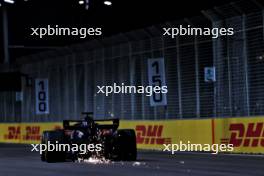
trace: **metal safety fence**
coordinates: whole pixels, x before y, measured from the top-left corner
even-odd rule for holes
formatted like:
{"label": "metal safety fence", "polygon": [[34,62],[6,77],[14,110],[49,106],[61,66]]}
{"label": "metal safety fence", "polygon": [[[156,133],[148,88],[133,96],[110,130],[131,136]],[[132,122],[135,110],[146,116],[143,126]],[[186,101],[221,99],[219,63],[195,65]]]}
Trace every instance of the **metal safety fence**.
{"label": "metal safety fence", "polygon": [[[50,113],[46,115],[35,115],[35,91],[34,84],[28,85],[24,83],[22,87],[23,97],[22,101],[16,103],[15,92],[0,92],[0,122],[27,121],[37,122],[42,121],[58,121],[69,118],[76,119],[80,118],[80,111],[93,111],[96,118],[110,118],[117,117],[123,119],[174,119],[251,116],[264,115],[264,8],[259,4],[249,1],[244,1],[215,8],[211,10],[203,11],[203,15],[187,19],[154,26],[144,29],[118,35],[102,40],[98,40],[57,50],[17,59],[18,70],[32,78],[49,78],[49,99]],[[149,58],[164,58],[165,64],[166,81],[168,89],[166,106],[150,106],[150,98],[142,94],[112,94],[108,96],[97,94],[97,86],[112,85],[113,83],[129,85],[148,85],[147,63]],[[196,27],[233,27],[235,32],[233,36],[221,36],[214,38],[207,36],[182,36],[174,38],[163,36],[163,27],[175,27],[179,25],[190,25]],[[215,67],[216,82],[205,82],[205,67]]]}

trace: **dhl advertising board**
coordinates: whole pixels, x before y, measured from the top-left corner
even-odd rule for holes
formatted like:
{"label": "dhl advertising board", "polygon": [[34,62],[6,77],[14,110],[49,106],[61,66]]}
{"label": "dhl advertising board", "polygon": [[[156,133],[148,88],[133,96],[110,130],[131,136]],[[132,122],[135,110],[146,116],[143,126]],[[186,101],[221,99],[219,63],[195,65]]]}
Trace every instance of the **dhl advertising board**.
{"label": "dhl advertising board", "polygon": [[0,142],[9,143],[19,143],[30,144],[39,143],[41,139],[42,132],[46,130],[52,130],[57,129],[62,127],[62,123],[0,123]]}
{"label": "dhl advertising board", "polygon": [[[233,144],[234,148],[234,152],[243,153],[264,153],[264,117],[257,117],[253,118],[218,118],[212,119],[182,120],[146,121],[132,121],[120,120],[120,129],[130,128],[136,130],[137,146],[141,149],[162,149],[164,148],[163,144],[179,144],[181,140],[184,143],[188,143],[188,141],[194,144]],[[9,143],[39,143],[40,141],[42,132],[46,130],[54,130],[62,127],[62,123],[0,123],[0,142]]]}
{"label": "dhl advertising board", "polygon": [[147,149],[162,149],[164,148],[163,144],[173,143],[179,143],[181,140],[183,143],[187,143],[189,141],[193,143],[200,143],[204,144],[206,143],[211,144],[212,140],[212,136],[211,121],[209,120],[169,120],[165,121],[121,121],[120,128],[130,128],[135,129],[137,138],[137,142],[138,148]]}
{"label": "dhl advertising board", "polygon": [[212,120],[213,130],[215,143],[224,144],[233,144],[235,152],[240,153],[264,153],[264,117],[257,117],[253,118],[249,117],[251,118],[232,118],[218,119]]}

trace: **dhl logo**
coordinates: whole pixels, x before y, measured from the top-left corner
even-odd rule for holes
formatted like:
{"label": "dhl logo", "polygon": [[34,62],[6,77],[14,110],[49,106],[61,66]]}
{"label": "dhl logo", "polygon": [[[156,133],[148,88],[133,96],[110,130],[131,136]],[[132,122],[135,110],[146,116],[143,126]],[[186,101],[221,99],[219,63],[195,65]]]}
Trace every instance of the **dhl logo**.
{"label": "dhl logo", "polygon": [[160,145],[167,144],[171,143],[171,138],[163,138],[162,135],[163,129],[163,125],[137,125],[136,127],[137,143],[140,144],[156,144]]}
{"label": "dhl logo", "polygon": [[21,135],[21,130],[20,126],[9,126],[8,129],[8,134],[6,134],[4,135],[4,139],[11,140],[16,140],[20,139]]}
{"label": "dhl logo", "polygon": [[26,126],[25,131],[26,129],[26,133],[27,134],[23,135],[23,140],[40,140],[41,137],[40,132],[40,126]]}
{"label": "dhl logo", "polygon": [[264,147],[264,123],[258,122],[260,123],[249,123],[246,125],[242,123],[230,124],[229,130],[231,133],[230,138],[223,138],[221,139],[221,143],[228,144],[226,143],[233,144],[234,147],[242,147],[240,146],[247,147],[260,147],[258,146]]}
{"label": "dhl logo", "polygon": [[[30,140],[35,141],[39,141],[41,138],[41,127],[39,126],[26,126],[22,128],[20,127],[22,126],[8,126],[7,131],[7,133],[3,136],[5,140],[21,140],[21,139],[26,141]],[[59,126],[54,126],[54,129],[61,129],[61,127]]]}

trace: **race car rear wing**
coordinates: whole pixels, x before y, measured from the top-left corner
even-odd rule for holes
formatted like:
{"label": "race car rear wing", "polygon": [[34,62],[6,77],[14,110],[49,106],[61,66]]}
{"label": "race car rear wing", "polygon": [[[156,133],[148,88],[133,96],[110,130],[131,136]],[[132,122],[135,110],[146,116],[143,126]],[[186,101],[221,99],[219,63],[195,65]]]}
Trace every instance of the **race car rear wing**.
{"label": "race car rear wing", "polygon": [[[97,128],[102,129],[112,129],[116,130],[119,126],[119,119],[101,119],[99,120],[94,120],[94,122]],[[63,128],[69,130],[74,130],[84,128],[88,128],[83,126],[82,127],[82,123],[86,121],[82,120],[64,120],[63,123]]]}

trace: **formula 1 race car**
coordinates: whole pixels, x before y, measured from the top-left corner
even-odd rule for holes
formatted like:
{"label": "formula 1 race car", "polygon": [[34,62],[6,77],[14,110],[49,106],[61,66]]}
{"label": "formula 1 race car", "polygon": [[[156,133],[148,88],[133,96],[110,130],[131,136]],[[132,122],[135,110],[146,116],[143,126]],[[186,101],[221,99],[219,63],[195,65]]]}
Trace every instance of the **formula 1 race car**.
{"label": "formula 1 race car", "polygon": [[[74,161],[78,159],[88,159],[92,157],[102,158],[112,160],[129,160],[131,161],[136,160],[137,156],[136,135],[134,129],[118,129],[119,125],[119,119],[93,120],[92,113],[82,113],[86,117],[82,120],[63,120],[63,129],[59,129],[52,131],[44,131],[42,135],[41,144],[39,145],[46,145],[45,150],[41,154],[41,160],[48,162],[56,162],[70,160]],[[76,146],[80,147],[86,145],[88,150],[82,151],[76,149]],[[48,150],[49,145],[53,145],[53,150]],[[68,149],[75,147],[75,150]]]}

